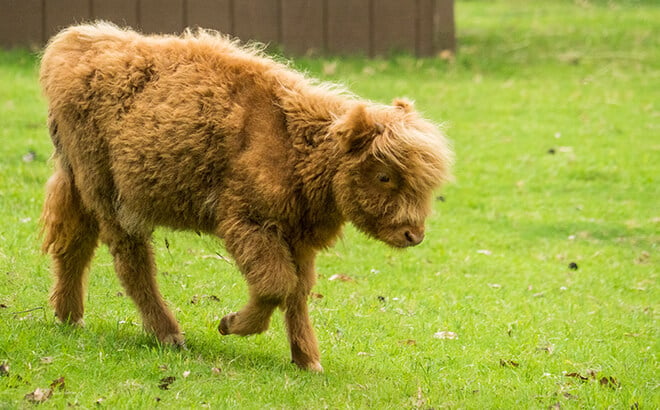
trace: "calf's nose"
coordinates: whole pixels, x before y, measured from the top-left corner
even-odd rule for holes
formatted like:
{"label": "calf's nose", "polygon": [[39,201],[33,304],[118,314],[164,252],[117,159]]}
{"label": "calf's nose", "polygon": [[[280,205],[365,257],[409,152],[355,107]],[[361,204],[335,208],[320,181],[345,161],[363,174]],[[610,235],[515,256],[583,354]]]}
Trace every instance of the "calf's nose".
{"label": "calf's nose", "polygon": [[423,241],[424,237],[424,230],[422,229],[415,230],[411,229],[407,230],[405,230],[404,235],[408,246],[415,246],[419,244]]}

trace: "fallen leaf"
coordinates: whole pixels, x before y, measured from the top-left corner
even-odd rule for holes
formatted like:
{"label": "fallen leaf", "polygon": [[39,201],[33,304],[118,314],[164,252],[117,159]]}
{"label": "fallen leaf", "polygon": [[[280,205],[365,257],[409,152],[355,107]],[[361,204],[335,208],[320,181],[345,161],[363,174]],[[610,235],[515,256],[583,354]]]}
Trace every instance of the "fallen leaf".
{"label": "fallen leaf", "polygon": [[191,300],[190,304],[196,304],[203,299],[207,299],[215,302],[219,302],[220,300],[217,296],[213,295],[194,295]]}
{"label": "fallen leaf", "polygon": [[414,407],[417,408],[421,408],[425,406],[427,402],[426,398],[424,396],[423,391],[421,386],[419,386],[417,391],[417,395],[415,400],[414,403]]}
{"label": "fallen leaf", "polygon": [[47,400],[51,397],[53,393],[51,389],[46,389],[36,388],[34,391],[25,395],[24,398],[25,399],[32,402],[37,403],[45,402]]}
{"label": "fallen leaf", "polygon": [[23,162],[30,163],[28,162],[33,162],[36,158],[36,154],[34,151],[30,150],[22,157]]}
{"label": "fallen leaf", "polygon": [[619,387],[619,383],[618,382],[614,377],[610,376],[608,377],[603,377],[599,379],[599,382],[601,386],[609,387],[615,389]]}
{"label": "fallen leaf", "polygon": [[568,373],[564,376],[569,377],[571,377],[576,378],[582,381],[595,380],[596,380],[597,376],[597,371],[595,370],[588,370],[585,375],[576,372]]}
{"label": "fallen leaf", "polygon": [[4,361],[1,365],[0,363],[0,376],[9,376],[9,370],[10,368],[9,363],[5,362]]}
{"label": "fallen leaf", "polygon": [[216,259],[221,260],[226,262],[231,263],[231,260],[228,258],[218,253],[215,254],[206,255],[202,255],[201,258],[204,259]]}
{"label": "fallen leaf", "polygon": [[212,374],[218,375],[222,373],[222,370],[221,369],[217,367],[213,367],[211,370]]}
{"label": "fallen leaf", "polygon": [[588,381],[590,377],[584,376],[576,372],[566,373],[565,377],[569,377],[576,378],[582,381]]}
{"label": "fallen leaf", "polygon": [[42,357],[41,359],[41,363],[44,364],[49,364],[53,363],[53,358],[51,357]]}
{"label": "fallen leaf", "polygon": [[650,253],[646,251],[642,251],[639,256],[635,259],[635,263],[638,264],[648,264],[650,261]]}
{"label": "fallen leaf", "polygon": [[324,295],[317,293],[311,292],[310,295],[311,298],[314,299],[323,299],[324,297]]}
{"label": "fallen leaf", "polygon": [[338,65],[339,64],[335,61],[331,62],[328,62],[324,63],[322,69],[323,75],[327,76],[331,76],[335,74],[337,70]]}
{"label": "fallen leaf", "polygon": [[50,388],[53,390],[57,389],[62,390],[66,389],[65,388],[65,381],[64,376],[62,376],[57,379],[53,380],[54,381],[50,384]]}
{"label": "fallen leaf", "polygon": [[580,52],[576,51],[568,51],[558,55],[557,57],[560,62],[571,65],[579,65],[582,55]]}
{"label": "fallen leaf", "polygon": [[649,287],[653,287],[655,285],[655,281],[650,279],[646,279],[636,283],[632,289],[639,291],[647,291]]}
{"label": "fallen leaf", "polygon": [[416,346],[417,344],[416,340],[410,339],[406,339],[408,340],[403,340],[399,341],[399,344],[409,346]]}
{"label": "fallen leaf", "polygon": [[368,67],[364,67],[363,72],[362,70],[363,74],[370,76],[374,75],[376,72],[376,70],[372,67],[366,66]]}
{"label": "fallen leaf", "polygon": [[492,255],[492,251],[485,249],[480,249],[482,250],[477,250],[477,253],[485,255]]}
{"label": "fallen leaf", "polygon": [[544,351],[548,353],[548,354],[552,354],[554,350],[554,346],[553,344],[549,344],[545,346],[543,346],[538,348],[539,351]]}
{"label": "fallen leaf", "polygon": [[433,337],[437,339],[447,339],[451,340],[459,338],[455,332],[447,331],[439,331],[434,334]]}
{"label": "fallen leaf", "polygon": [[162,390],[168,390],[170,385],[176,380],[176,377],[172,376],[167,376],[169,377],[165,377],[160,380],[160,384],[157,386]]}
{"label": "fallen leaf", "polygon": [[0,306],[0,308],[8,308],[8,305],[7,305],[3,303],[1,303]]}
{"label": "fallen leaf", "polygon": [[496,288],[497,289],[502,287],[502,285],[501,284],[493,283],[489,283],[488,286],[492,288]]}
{"label": "fallen leaf", "polygon": [[345,282],[350,282],[354,281],[354,279],[346,275],[342,274],[334,274],[327,280],[333,281],[337,280]]}
{"label": "fallen leaf", "polygon": [[168,366],[165,364],[158,366],[159,370],[163,371],[167,371],[168,370]]}
{"label": "fallen leaf", "polygon": [[502,367],[512,367],[516,368],[520,366],[520,364],[519,363],[512,360],[506,360],[500,359],[500,361],[499,362]]}
{"label": "fallen leaf", "polygon": [[357,355],[360,356],[373,356],[373,354],[365,352],[358,352]]}
{"label": "fallen leaf", "polygon": [[191,300],[190,304],[196,304],[203,299],[207,299],[215,302],[219,302],[220,300],[217,296],[213,295],[194,295]]}
{"label": "fallen leaf", "polygon": [[453,62],[455,58],[455,55],[453,51],[448,49],[444,49],[438,53],[438,58],[444,61],[449,62]]}
{"label": "fallen leaf", "polygon": [[190,376],[191,372],[192,371],[187,371],[189,370],[185,371],[184,371],[182,375],[184,379],[185,378],[186,378]]}
{"label": "fallen leaf", "polygon": [[566,377],[573,377],[578,379],[584,382],[591,380],[597,380],[601,386],[609,387],[614,389],[620,386],[618,381],[614,377],[610,376],[606,376],[598,377],[596,370],[589,370],[586,375],[584,375],[574,372],[566,374]]}

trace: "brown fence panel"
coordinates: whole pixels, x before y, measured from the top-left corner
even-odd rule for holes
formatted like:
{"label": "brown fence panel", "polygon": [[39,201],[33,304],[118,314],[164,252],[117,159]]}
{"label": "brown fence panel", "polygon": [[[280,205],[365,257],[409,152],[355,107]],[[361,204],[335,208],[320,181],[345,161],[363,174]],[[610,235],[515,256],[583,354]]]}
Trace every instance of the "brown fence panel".
{"label": "brown fence panel", "polygon": [[62,28],[74,23],[98,19],[108,20],[122,26],[127,25],[147,33],[179,33],[186,27],[202,27],[215,29],[240,38],[244,41],[254,40],[281,45],[290,54],[304,54],[310,51],[331,54],[355,54],[369,56],[382,55],[394,51],[403,51],[422,56],[432,56],[443,50],[455,50],[454,0],[0,0],[0,47],[40,45]]}
{"label": "brown fence panel", "polygon": [[186,25],[189,27],[199,27],[217,30],[224,33],[231,33],[233,30],[231,15],[231,0],[188,0],[186,12],[187,20]]}
{"label": "brown fence panel", "polygon": [[437,51],[448,50],[455,50],[456,45],[454,15],[454,0],[435,0],[436,2],[434,17],[434,21],[435,33],[434,38],[435,46]]}
{"label": "brown fence panel", "polygon": [[299,55],[309,53],[310,51],[317,52],[324,50],[326,48],[325,33],[324,10],[325,1],[293,0],[282,0],[282,29],[281,31],[282,37],[281,41],[287,52]]}
{"label": "brown fence panel", "polygon": [[134,28],[138,27],[138,0],[114,0],[110,1],[106,0],[92,0],[92,15],[94,19],[98,19],[110,21],[120,26],[128,26]]}
{"label": "brown fence panel", "polygon": [[139,0],[139,7],[138,16],[140,29],[146,32],[153,33],[180,33],[185,28],[184,17],[184,0]]}
{"label": "brown fence panel", "polygon": [[0,46],[5,47],[11,47],[17,45],[24,45],[33,46],[40,45],[44,42],[43,24],[43,9],[41,0],[0,0],[0,42]]}
{"label": "brown fence panel", "polygon": [[250,39],[268,43],[272,42],[281,43],[280,22],[280,0],[239,0],[233,2],[233,17],[234,25],[233,34],[246,41]]}
{"label": "brown fence panel", "polygon": [[45,37],[49,38],[65,27],[78,22],[90,21],[91,17],[90,0],[59,0],[57,1],[47,1],[44,3],[45,23]]}
{"label": "brown fence panel", "polygon": [[434,51],[433,29],[433,25],[435,9],[435,0],[418,0],[417,17],[417,39],[415,49],[417,56],[428,56],[433,55]]}
{"label": "brown fence panel", "polygon": [[332,0],[328,6],[327,11],[327,51],[332,54],[354,54],[371,55],[371,0]]}
{"label": "brown fence panel", "polygon": [[410,51],[416,49],[417,25],[417,6],[418,1],[414,0],[404,2],[399,0],[378,0],[373,2],[373,20],[372,24],[373,30],[372,38],[373,38],[372,54],[379,55],[383,55],[393,51]]}

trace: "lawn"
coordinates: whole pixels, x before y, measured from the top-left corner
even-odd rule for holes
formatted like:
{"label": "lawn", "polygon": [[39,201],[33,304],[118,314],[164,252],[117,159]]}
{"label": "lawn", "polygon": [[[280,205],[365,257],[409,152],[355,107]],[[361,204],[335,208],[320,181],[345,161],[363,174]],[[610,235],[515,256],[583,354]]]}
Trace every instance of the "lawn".
{"label": "lawn", "polygon": [[[48,160],[52,149],[45,125],[46,108],[37,83],[37,57],[27,51],[0,52],[0,386],[0,408],[26,408],[50,388],[46,406],[94,408],[210,407],[277,408],[659,408],[658,282],[660,231],[660,5],[653,1],[458,1],[456,6],[459,52],[454,59],[417,59],[396,55],[386,59],[300,59],[293,65],[323,79],[346,84],[356,94],[386,103],[396,96],[409,96],[426,116],[443,123],[456,151],[455,181],[439,192],[423,245],[404,251],[395,251],[348,228],[338,245],[318,256],[318,282],[310,304],[326,371],[322,375],[301,372],[288,362],[288,348],[281,314],[276,314],[269,332],[248,338],[220,337],[216,329],[221,317],[246,302],[246,285],[216,239],[158,229],[154,237],[161,288],[187,335],[187,351],[159,346],[140,326],[137,311],[118,284],[107,249],[100,247],[91,269],[85,329],[58,326],[47,300],[52,281],[47,258],[41,254],[38,221],[45,183],[53,166]],[[335,275],[345,275],[351,281],[331,280]]]}

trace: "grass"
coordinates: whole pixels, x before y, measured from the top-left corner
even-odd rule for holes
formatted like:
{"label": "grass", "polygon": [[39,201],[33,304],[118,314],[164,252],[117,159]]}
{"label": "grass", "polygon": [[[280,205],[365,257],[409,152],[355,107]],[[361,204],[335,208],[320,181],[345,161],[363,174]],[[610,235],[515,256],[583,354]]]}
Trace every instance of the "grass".
{"label": "grass", "polygon": [[[456,8],[460,52],[454,61],[393,56],[387,59],[302,59],[294,64],[315,76],[348,84],[353,91],[372,100],[387,102],[395,96],[410,96],[428,117],[445,122],[457,153],[456,182],[442,190],[423,245],[404,252],[394,251],[347,228],[344,240],[319,256],[317,295],[310,303],[326,370],[323,375],[306,374],[290,365],[281,315],[276,316],[268,333],[250,338],[220,337],[215,329],[221,317],[244,303],[247,289],[233,265],[211,256],[224,250],[214,239],[159,229],[154,237],[161,287],[186,332],[189,350],[181,351],[160,347],[140,328],[138,314],[116,281],[107,251],[101,247],[92,266],[85,329],[57,326],[46,300],[51,283],[48,259],[39,253],[38,220],[51,149],[45,126],[45,106],[36,81],[36,58],[25,51],[0,52],[0,360],[9,364],[9,373],[0,376],[0,408],[31,407],[25,395],[64,376],[64,388],[57,387],[44,405],[121,408],[181,407],[310,408],[658,408],[658,267],[660,175],[660,29],[660,7],[652,1],[458,1]],[[353,282],[329,281],[333,274],[349,275]],[[455,339],[433,337],[442,330],[456,335]],[[33,162],[23,156],[34,151]]]}

